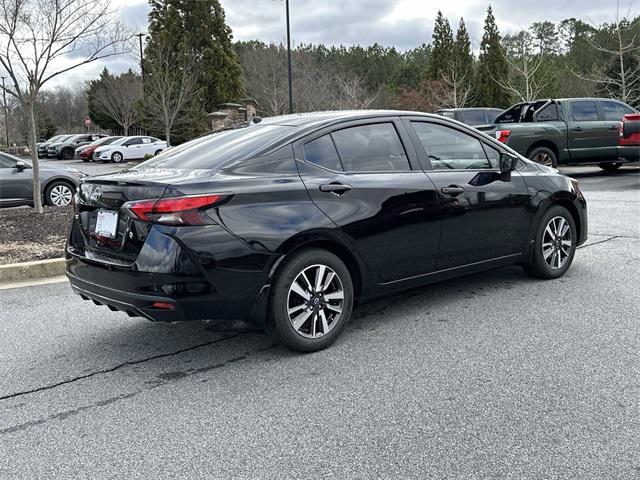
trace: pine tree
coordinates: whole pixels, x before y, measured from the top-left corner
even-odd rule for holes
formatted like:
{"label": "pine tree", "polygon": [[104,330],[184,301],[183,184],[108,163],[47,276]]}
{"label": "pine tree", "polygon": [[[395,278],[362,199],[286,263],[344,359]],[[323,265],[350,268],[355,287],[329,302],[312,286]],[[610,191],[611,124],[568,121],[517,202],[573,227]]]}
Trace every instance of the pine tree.
{"label": "pine tree", "polygon": [[[216,104],[237,100],[244,92],[241,67],[232,46],[232,31],[225,22],[225,13],[218,0],[150,0],[151,10],[149,17],[149,37],[145,52],[144,64],[151,66],[152,62],[169,62],[180,65],[196,64],[198,68],[197,88],[199,93],[182,112],[182,119],[177,124],[182,125],[181,130],[175,138],[178,142],[203,132],[206,128],[205,114],[216,110]],[[167,58],[167,50],[171,51],[172,58]]]}
{"label": "pine tree", "polygon": [[440,11],[438,11],[433,32],[433,40],[431,46],[431,55],[429,59],[429,65],[427,71],[427,78],[431,80],[440,80],[447,70],[454,43],[452,31],[449,22]]}
{"label": "pine tree", "polygon": [[455,76],[460,87],[459,97],[465,101],[461,103],[466,103],[472,98],[473,65],[474,59],[471,50],[471,44],[468,32],[463,18],[461,17],[453,49],[453,67],[456,71]]}
{"label": "pine tree", "polygon": [[509,106],[510,102],[510,95],[499,85],[497,80],[503,80],[508,78],[508,65],[502,49],[500,36],[491,7],[489,7],[487,13],[481,45],[475,87],[475,101],[478,106],[505,108]]}

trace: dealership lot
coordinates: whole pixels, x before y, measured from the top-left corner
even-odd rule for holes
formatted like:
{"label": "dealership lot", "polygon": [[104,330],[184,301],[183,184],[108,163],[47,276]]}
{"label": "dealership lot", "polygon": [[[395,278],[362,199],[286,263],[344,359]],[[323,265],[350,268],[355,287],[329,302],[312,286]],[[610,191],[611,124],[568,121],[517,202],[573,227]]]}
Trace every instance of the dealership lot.
{"label": "dealership lot", "polygon": [[[0,380],[0,478],[137,478],[196,477],[225,478],[423,478],[433,477],[632,478],[640,476],[640,361],[639,293],[640,241],[640,170],[627,166],[618,174],[606,175],[596,168],[570,168],[565,171],[580,180],[589,204],[590,237],[564,278],[545,282],[532,280],[515,266],[418,289],[360,307],[346,334],[330,349],[309,355],[294,354],[279,347],[267,336],[239,323],[154,324],[84,302],[64,283],[0,290]],[[56,161],[94,174],[122,169],[119,165]]]}

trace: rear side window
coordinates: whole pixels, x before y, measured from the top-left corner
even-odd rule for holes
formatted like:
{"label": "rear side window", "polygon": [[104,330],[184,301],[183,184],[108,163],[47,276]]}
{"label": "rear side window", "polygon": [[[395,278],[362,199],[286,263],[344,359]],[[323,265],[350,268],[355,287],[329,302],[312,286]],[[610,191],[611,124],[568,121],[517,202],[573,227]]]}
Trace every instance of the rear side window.
{"label": "rear side window", "polygon": [[625,115],[629,114],[634,113],[633,109],[623,104],[611,101],[602,101],[601,104],[605,116],[605,120],[610,121],[620,121]]}
{"label": "rear side window", "polygon": [[559,117],[557,108],[557,104],[553,103],[548,105],[541,110],[536,113],[536,118],[538,122],[551,121],[555,121],[559,120]]}
{"label": "rear side window", "polygon": [[599,120],[599,117],[596,102],[594,101],[576,101],[571,103],[570,105],[573,121],[595,121]]}
{"label": "rear side window", "polygon": [[486,119],[485,112],[481,110],[462,110],[461,113],[461,121],[466,124],[471,125],[483,125],[487,123]]}
{"label": "rear side window", "polygon": [[[497,167],[497,161],[495,165],[487,158],[481,142],[472,136],[449,127],[425,122],[411,122],[419,139],[427,154],[433,170],[462,169],[489,169]],[[492,154],[492,160],[496,161],[496,156]]]}
{"label": "rear side window", "polygon": [[126,140],[125,146],[128,146],[142,144],[142,139],[140,138],[134,138],[127,141]]}
{"label": "rear side window", "polygon": [[295,127],[276,125],[253,125],[247,127],[219,132],[205,136],[166,150],[152,159],[139,165],[136,169],[151,168],[209,169],[216,170],[237,161],[247,159],[262,149],[288,137],[295,129]]}
{"label": "rear side window", "polygon": [[307,162],[335,171],[342,171],[342,166],[332,139],[329,135],[325,135],[303,145],[304,155]]}
{"label": "rear side window", "polygon": [[382,123],[348,128],[336,131],[331,134],[333,138],[345,171],[356,172],[377,172],[406,171],[410,170],[409,163],[400,139],[392,123]]}

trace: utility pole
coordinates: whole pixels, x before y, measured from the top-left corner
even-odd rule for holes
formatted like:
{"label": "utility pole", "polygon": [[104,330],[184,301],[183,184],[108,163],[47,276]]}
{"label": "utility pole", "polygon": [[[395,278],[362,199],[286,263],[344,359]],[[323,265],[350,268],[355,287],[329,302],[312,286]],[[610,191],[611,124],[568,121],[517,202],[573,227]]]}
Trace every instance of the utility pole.
{"label": "utility pole", "polygon": [[140,63],[141,73],[141,77],[143,85],[144,85],[144,70],[143,53],[142,38],[147,35],[144,33],[139,33],[135,35],[139,38]]}
{"label": "utility pole", "polygon": [[288,69],[288,84],[289,106],[289,114],[293,113],[293,103],[292,80],[292,74],[291,53],[290,26],[289,0],[285,0],[286,4],[286,18],[287,40]]}
{"label": "utility pole", "polygon": [[9,147],[8,123],[8,114],[6,98],[5,80],[6,76],[2,76],[3,100],[4,119],[5,121],[5,131],[6,145],[8,149]]}

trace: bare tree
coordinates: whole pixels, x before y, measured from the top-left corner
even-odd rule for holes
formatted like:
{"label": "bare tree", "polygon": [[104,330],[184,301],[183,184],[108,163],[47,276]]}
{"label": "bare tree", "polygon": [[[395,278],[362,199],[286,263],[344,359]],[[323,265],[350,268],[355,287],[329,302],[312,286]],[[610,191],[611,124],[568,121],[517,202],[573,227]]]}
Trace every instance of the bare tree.
{"label": "bare tree", "polygon": [[143,98],[143,88],[141,80],[139,76],[130,70],[118,76],[108,75],[103,77],[95,84],[94,97],[95,105],[102,110],[118,124],[123,130],[126,137],[129,133],[129,128],[137,122],[139,118],[137,103]]}
{"label": "bare tree", "polygon": [[123,52],[123,42],[127,36],[120,23],[116,21],[108,0],[0,0],[0,65],[10,80],[6,88],[7,93],[14,96],[24,110],[28,112],[30,128],[29,143],[33,165],[33,180],[34,206],[38,213],[43,212],[37,150],[35,105],[39,92],[46,83],[63,74],[88,63]]}
{"label": "bare tree", "polygon": [[534,39],[528,31],[521,31],[517,35],[505,37],[504,41],[505,47],[502,52],[509,66],[509,78],[492,78],[502,88],[523,101],[531,101],[536,99],[551,82],[550,76],[542,69],[545,59],[545,51],[543,47],[536,53]]}
{"label": "bare tree", "polygon": [[622,18],[620,13],[621,1],[617,0],[616,21],[611,25],[614,39],[612,46],[597,42],[594,38],[587,36],[586,40],[595,50],[611,56],[611,62],[598,72],[587,75],[580,74],[572,70],[575,75],[582,79],[596,83],[613,98],[617,98],[625,103],[636,104],[640,103],[640,39],[638,33],[640,17],[631,22],[629,19],[633,2],[630,2],[626,13]]}
{"label": "bare tree", "polygon": [[335,75],[335,81],[338,91],[338,95],[336,108],[341,109],[368,109],[376,100],[379,93],[372,93],[364,86],[364,82],[362,78],[358,76],[347,77],[343,75]]}
{"label": "bare tree", "polygon": [[195,56],[186,51],[184,55],[176,55],[175,49],[171,45],[162,44],[157,46],[153,56],[153,61],[145,62],[145,82],[144,115],[146,120],[152,128],[164,130],[167,146],[170,146],[172,131],[191,103],[199,94],[198,83],[199,71]]}
{"label": "bare tree", "polygon": [[471,102],[473,97],[472,92],[472,79],[470,73],[466,72],[458,65],[455,56],[447,62],[446,70],[442,72],[442,78],[441,87],[434,92],[437,97],[437,102],[440,107],[453,108],[463,108]]}

